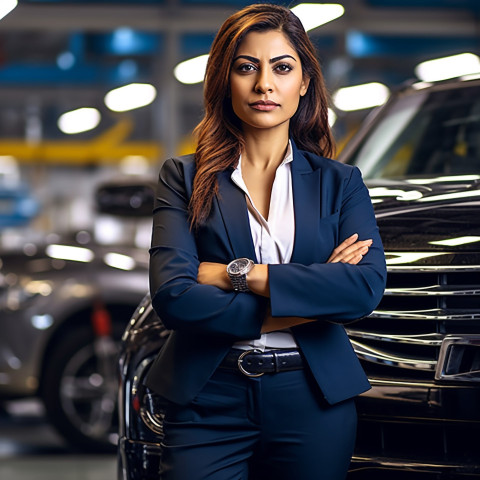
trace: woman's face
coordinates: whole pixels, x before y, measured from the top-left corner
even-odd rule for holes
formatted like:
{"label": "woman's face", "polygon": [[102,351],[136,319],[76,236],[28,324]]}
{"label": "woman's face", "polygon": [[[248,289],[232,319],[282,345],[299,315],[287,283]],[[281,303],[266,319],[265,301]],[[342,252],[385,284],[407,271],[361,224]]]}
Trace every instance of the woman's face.
{"label": "woman's face", "polygon": [[230,76],[230,83],[232,106],[235,113],[242,122],[244,131],[252,128],[257,129],[288,128],[290,120],[297,110],[300,98],[307,92],[309,80],[303,77],[301,61],[298,55],[286,36],[280,31],[273,30],[264,32],[251,32],[247,34],[240,44],[234,58]]}

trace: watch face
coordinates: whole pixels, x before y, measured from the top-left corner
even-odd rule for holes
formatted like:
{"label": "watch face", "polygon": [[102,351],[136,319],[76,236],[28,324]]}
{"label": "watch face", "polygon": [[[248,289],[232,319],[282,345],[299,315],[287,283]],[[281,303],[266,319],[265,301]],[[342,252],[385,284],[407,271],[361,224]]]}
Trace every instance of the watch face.
{"label": "watch face", "polygon": [[230,264],[229,268],[229,272],[232,274],[239,274],[244,271],[244,270],[248,265],[249,264],[249,260],[245,258],[241,258],[234,261]]}

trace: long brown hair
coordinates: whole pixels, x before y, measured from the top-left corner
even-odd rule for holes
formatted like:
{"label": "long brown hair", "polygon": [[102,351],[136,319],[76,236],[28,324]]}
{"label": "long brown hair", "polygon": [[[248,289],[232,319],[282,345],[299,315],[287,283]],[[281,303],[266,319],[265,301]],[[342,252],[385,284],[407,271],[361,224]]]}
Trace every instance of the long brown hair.
{"label": "long brown hair", "polygon": [[235,166],[244,145],[241,124],[233,111],[229,94],[230,71],[235,54],[240,43],[248,32],[278,30],[285,34],[301,59],[303,74],[311,80],[307,92],[300,100],[299,107],[290,121],[290,135],[299,148],[323,156],[332,156],[334,152],[334,143],[328,122],[328,96],[315,50],[299,19],[288,8],[271,4],[255,4],[246,7],[228,18],[218,32],[212,45],[206,71],[204,87],[204,117],[194,131],[197,139],[197,146],[195,155],[196,171],[190,203],[191,226],[198,226],[206,220],[211,210],[213,199],[218,189],[217,174]]}

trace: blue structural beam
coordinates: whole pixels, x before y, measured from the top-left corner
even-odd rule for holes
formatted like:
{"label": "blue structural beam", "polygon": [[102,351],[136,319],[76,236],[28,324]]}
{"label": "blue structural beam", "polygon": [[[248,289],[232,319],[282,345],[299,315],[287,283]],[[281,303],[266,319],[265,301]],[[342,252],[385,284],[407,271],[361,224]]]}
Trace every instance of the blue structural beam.
{"label": "blue structural beam", "polygon": [[348,54],[355,58],[398,56],[419,57],[428,56],[432,58],[436,55],[445,55],[466,52],[475,52],[479,50],[480,44],[480,37],[424,37],[375,35],[367,34],[357,31],[349,31],[346,36],[346,49]]}
{"label": "blue structural beam", "polygon": [[56,85],[78,85],[89,86],[103,84],[107,86],[114,86],[123,84],[127,82],[142,81],[146,81],[149,75],[147,71],[138,68],[135,62],[124,61],[114,66],[106,66],[99,63],[87,63],[77,64],[66,70],[62,70],[55,64],[41,64],[25,63],[9,64],[0,69],[0,84],[5,85],[20,86],[43,85],[49,86]]}

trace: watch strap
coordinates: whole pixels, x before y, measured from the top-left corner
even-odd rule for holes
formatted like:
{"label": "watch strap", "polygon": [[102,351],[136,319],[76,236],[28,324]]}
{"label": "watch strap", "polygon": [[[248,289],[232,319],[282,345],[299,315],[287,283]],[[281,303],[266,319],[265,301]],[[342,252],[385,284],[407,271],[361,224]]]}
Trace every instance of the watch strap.
{"label": "watch strap", "polygon": [[234,291],[241,292],[245,292],[249,291],[248,284],[247,286],[246,274],[241,274],[243,275],[229,275]]}

